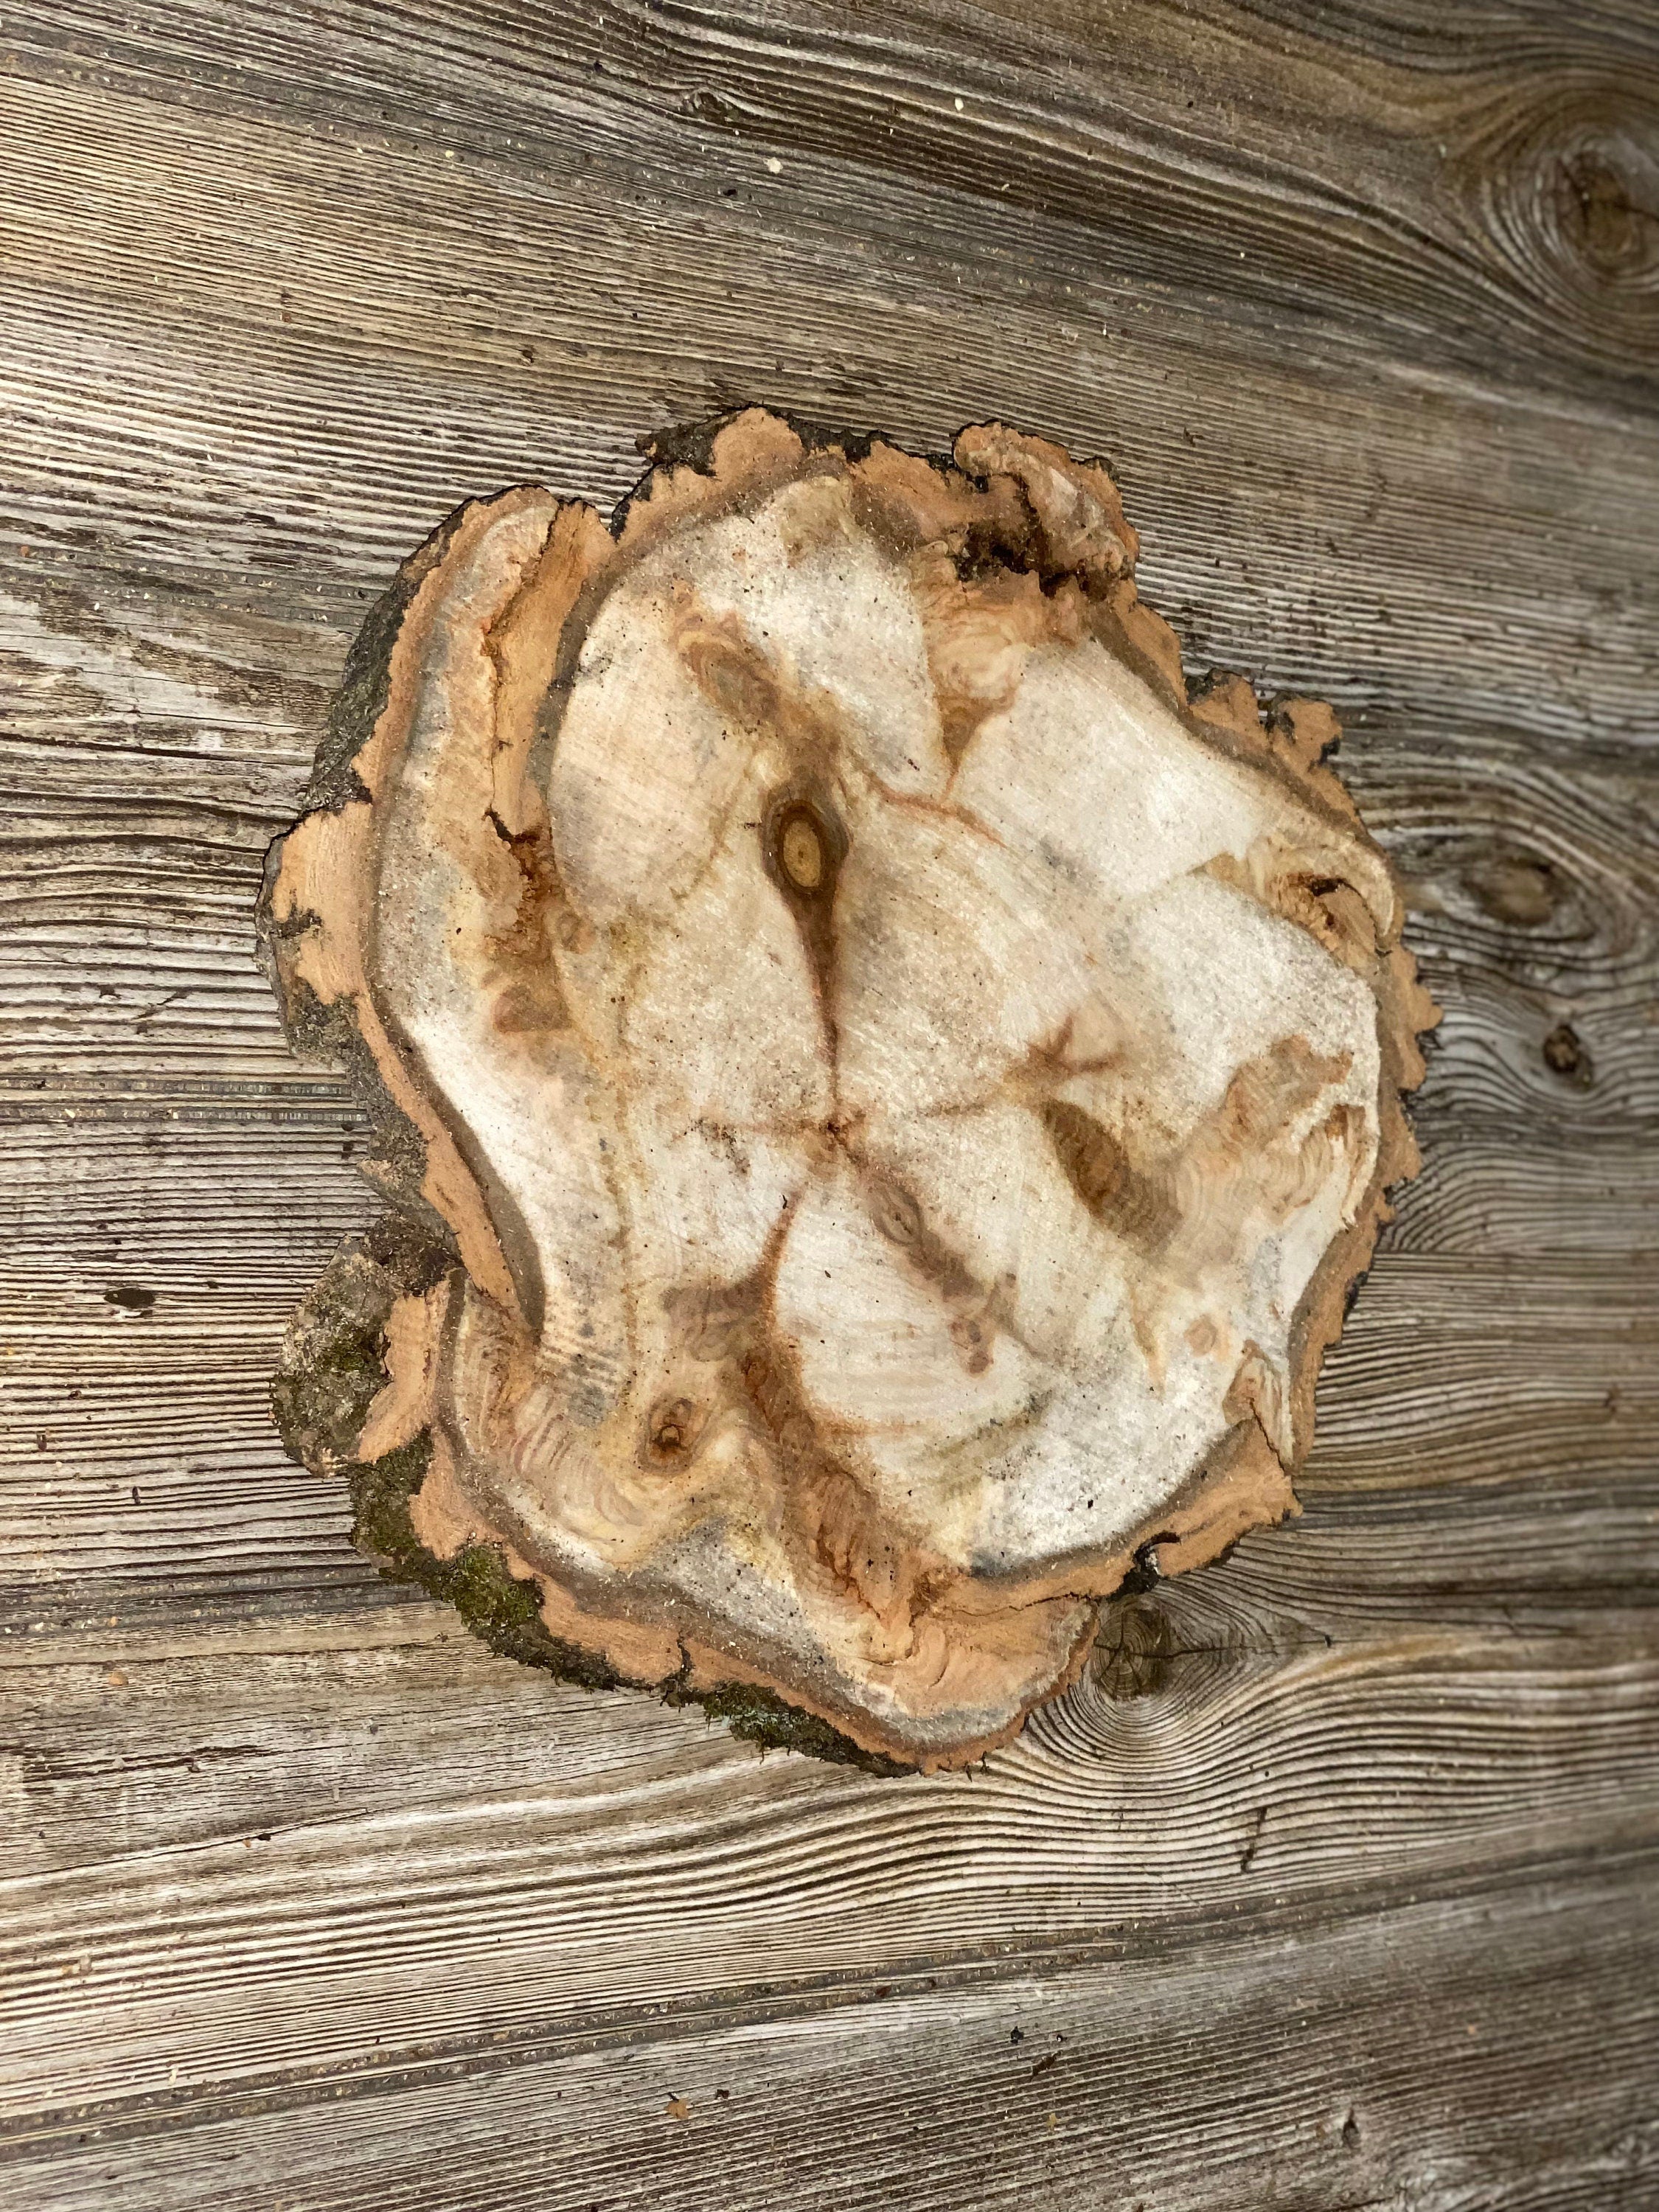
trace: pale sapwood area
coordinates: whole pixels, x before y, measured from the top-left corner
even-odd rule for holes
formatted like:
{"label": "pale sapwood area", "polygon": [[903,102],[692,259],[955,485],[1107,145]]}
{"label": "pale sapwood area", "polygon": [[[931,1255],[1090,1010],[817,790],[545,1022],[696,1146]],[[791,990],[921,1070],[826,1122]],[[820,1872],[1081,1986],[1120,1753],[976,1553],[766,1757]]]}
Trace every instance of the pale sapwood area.
{"label": "pale sapwood area", "polygon": [[355,1068],[383,1136],[369,1171],[443,1239],[395,1276],[368,1250],[342,1255],[293,1329],[277,1405],[291,1443],[320,1473],[350,1470],[363,1541],[393,1569],[445,1588],[444,1566],[485,1552],[538,1594],[547,1658],[696,1696],[750,1684],[830,1724],[865,1752],[933,1767],[976,1759],[1077,1673],[1105,1597],[1146,1558],[1157,1573],[1198,1565],[1293,1507],[1320,1361],[1416,1152],[1399,1099],[1424,1073],[1416,1035],[1436,1018],[1400,940],[1404,902],[1322,752],[1339,733],[1328,708],[1291,699],[1265,721],[1247,679],[1214,678],[1190,701],[1174,635],[1136,593],[1134,538],[1109,477],[1039,438],[988,425],[964,431],[938,468],[883,442],[817,443],[754,409],[678,444],[607,529],[588,505],[515,490],[465,509],[414,557],[366,626],[303,821],[273,854],[267,942],[295,1042]]}

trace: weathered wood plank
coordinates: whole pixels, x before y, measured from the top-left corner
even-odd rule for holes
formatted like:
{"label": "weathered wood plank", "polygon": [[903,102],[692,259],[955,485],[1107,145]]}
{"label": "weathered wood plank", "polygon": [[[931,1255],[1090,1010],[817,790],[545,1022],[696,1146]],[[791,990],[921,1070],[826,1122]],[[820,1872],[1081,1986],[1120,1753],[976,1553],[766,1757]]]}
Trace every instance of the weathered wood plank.
{"label": "weathered wood plank", "polygon": [[[1149,579],[1177,614],[1195,609],[1194,650],[1331,689],[1305,662],[1340,640],[1333,675],[1345,700],[1383,672],[1443,714],[1511,709],[1538,727],[1650,727],[1650,525],[1629,488],[1655,466],[1649,428],[1505,390],[1501,403],[1425,370],[1424,331],[1353,307],[1346,273],[1313,314],[1250,320],[1267,273],[1249,234],[1250,177],[1203,179],[1203,246],[1160,218],[1143,239],[1151,281],[1117,264],[1133,240],[1133,207],[1086,161],[1095,226],[1014,204],[984,165],[987,119],[932,100],[930,125],[976,142],[980,192],[894,192],[890,122],[824,175],[773,177],[752,149],[727,198],[726,139],[697,119],[695,65],[663,97],[629,97],[627,69],[657,67],[665,35],[806,81],[806,56],[834,77],[836,24],[801,15],[802,53],[742,19],[640,11],[623,56],[583,10],[512,33],[513,72],[480,92],[443,15],[343,15],[325,68],[314,26],[274,16],[257,64],[226,60],[224,22],[210,10],[168,17],[149,56],[123,26],[90,9],[20,35],[11,97],[33,192],[60,218],[18,235],[20,354],[53,450],[22,457],[46,542],[96,532],[204,593],[310,603],[313,619],[362,588],[365,541],[380,574],[456,498],[530,471],[604,500],[623,489],[640,425],[743,392],[823,413],[857,409],[928,440],[1017,396],[1054,428],[1117,453],[1149,537]],[[1121,165],[1162,164],[1166,192],[1190,196],[1231,134],[1283,160],[1315,141],[1352,198],[1358,102],[1425,204],[1377,220],[1442,235],[1456,280],[1452,343],[1466,348],[1483,278],[1460,191],[1480,163],[1442,155],[1454,86],[1488,125],[1510,106],[1540,131],[1493,154],[1532,178],[1525,212],[1498,220],[1498,262],[1537,240],[1541,292],[1559,289],[1548,241],[1571,214],[1583,92],[1551,100],[1545,88],[1584,34],[1545,25],[1517,52],[1512,17],[1464,15],[1382,91],[1349,84],[1335,124],[1331,94],[1364,69],[1354,40],[1275,40],[1242,9],[1194,39],[1173,10],[1114,43],[1109,73],[1066,55],[1073,94],[1110,104]],[[842,28],[854,52],[878,46],[901,89],[906,55],[942,36],[962,56],[998,35],[991,17]],[[1542,326],[1604,343],[1594,287],[1651,315],[1613,253],[1570,316],[1553,295]],[[1610,184],[1604,245],[1645,235],[1617,135],[1583,155]],[[1187,166],[1135,152],[1138,67]],[[1528,594],[1529,534],[1547,514],[1556,552],[1548,595]],[[1257,82],[1194,100],[1216,42]],[[1483,365],[1518,361],[1514,301],[1502,298],[1503,343],[1480,342]],[[232,380],[243,395],[234,457],[212,434]],[[1274,219],[1275,250],[1304,282],[1310,250]],[[1258,602],[1253,623],[1214,621],[1217,592]],[[88,363],[76,332],[95,299],[103,357]],[[1412,267],[1367,249],[1377,278],[1410,289]],[[228,374],[210,381],[181,331],[197,331]],[[418,142],[396,129],[400,95],[424,118]],[[465,111],[484,139],[440,143]],[[1048,58],[1021,40],[1013,83]],[[1592,42],[1605,84],[1621,40]],[[538,250],[560,237],[562,289]],[[1180,64],[1154,51],[1185,37],[1199,49]],[[984,352],[958,343],[964,313],[985,337]],[[473,242],[499,241],[484,284]],[[179,542],[181,497],[197,528]],[[373,426],[398,422],[395,453]]]}
{"label": "weathered wood plank", "polygon": [[[1637,2212],[1652,2201],[1659,2151],[1650,2118],[1632,2118],[1620,2085],[1643,2066],[1654,2027],[1654,1932],[1644,1863],[1570,1881],[1360,1916],[1335,1928],[1292,1924],[1126,1957],[1109,1936],[1099,1960],[1057,1978],[1017,1972],[963,1987],[922,1972],[752,2021],[736,2010],[659,2025],[648,2042],[535,2033],[465,2068],[442,2050],[366,2069],[360,2098],[203,2097],[185,2064],[152,2102],[151,2114],[88,2113],[63,2158],[48,2143],[0,2172],[0,2203],[101,2208],[112,2197],[162,2208],[211,2203],[232,2212],[299,2202],[320,2212],[489,2211],[527,2194],[562,2212],[625,2212],[631,2207],[918,2206],[921,2212],[969,2212],[1037,2202],[1062,2212],[1295,2203],[1316,2212],[1414,2207],[1420,2212]],[[1596,2052],[1583,2081],[1564,2075],[1556,2057],[1562,2043]]]}
{"label": "weathered wood plank", "polygon": [[[1070,0],[468,9],[414,0],[317,10],[57,0],[1,27],[8,440],[1,503],[0,1504],[11,1578],[1,1642],[7,1925],[17,1950],[0,2203],[419,2208],[811,2205],[1533,2208],[1646,2206],[1659,2186],[1654,2081],[1659,1034],[1655,204],[1659,24],[1650,0],[1387,0],[1376,9]],[[1346,775],[1411,884],[1413,939],[1449,1013],[1417,1115],[1427,1158],[1327,1375],[1303,1520],[1112,1611],[1091,1676],[1018,1745],[955,1784],[883,1784],[755,1753],[690,1713],[562,1689],[495,1660],[350,1550],[342,1497],[287,1465],[267,1423],[264,1384],[292,1300],[372,1205],[344,1088],[289,1057],[248,936],[264,846],[292,814],[348,637],[396,562],[460,498],[531,477],[607,504],[629,487],[641,433],[744,398],[889,429],[920,449],[998,413],[1109,455],[1145,536],[1144,587],[1180,627],[1189,660],[1339,701]]]}
{"label": "weathered wood plank", "polygon": [[1606,1638],[1556,1640],[1404,1625],[1359,1642],[1279,1652],[1170,1649],[1131,1697],[1114,1661],[958,1786],[884,1783],[755,1753],[648,1701],[550,1689],[507,1662],[443,1644],[336,1655],[62,1668],[37,1690],[9,1674],[22,1827],[53,1804],[69,1862],[9,1883],[7,2114],[16,2119],[150,2089],[174,2063],[229,2087],[356,2069],[388,2045],[477,2040],[481,2011],[493,2032],[626,2027],[667,2003],[699,2005],[871,1974],[970,1966],[1092,1943],[1104,1930],[1170,1931],[1248,1914],[1340,1917],[1359,1901],[1470,1893],[1516,1873],[1656,1842],[1659,1676],[1615,1621]]}
{"label": "weathered wood plank", "polygon": [[[1640,392],[1659,352],[1659,333],[1627,240],[1642,226],[1641,124],[1655,78],[1650,24],[1601,10],[1592,25],[1550,9],[1465,6],[1443,22],[1391,9],[1367,36],[1304,9],[1262,16],[1248,9],[1044,9],[1045,21],[1006,8],[889,6],[875,23],[819,6],[756,9],[595,0],[589,6],[459,21],[439,7],[343,9],[325,27],[299,8],[271,8],[257,53],[235,62],[225,52],[226,12],[212,5],[152,10],[142,33],[102,6],[64,7],[14,30],[23,68],[111,96],[137,89],[156,114],[174,102],[227,124],[280,111],[330,144],[360,198],[387,155],[413,170],[443,158],[508,177],[562,168],[619,173],[629,213],[758,222],[771,246],[823,236],[875,179],[902,198],[911,249],[985,267],[1018,250],[1023,264],[1079,265],[1082,242],[1108,237],[1119,284],[1169,285],[1172,262],[1218,319],[1236,328],[1262,321],[1328,348],[1352,332],[1467,371]],[[448,302],[465,337],[502,344],[520,335],[458,288]],[[1600,156],[1600,200],[1563,188],[1589,150]],[[228,220],[208,233],[217,262],[235,246]],[[495,232],[510,255],[524,234],[510,223]],[[319,195],[320,239],[337,234]]]}
{"label": "weathered wood plank", "polygon": [[[700,360],[614,366],[604,408],[587,410],[557,356],[471,377],[458,364],[436,388],[415,362],[386,391],[386,356],[370,352],[319,270],[307,294],[335,322],[302,345],[266,313],[230,353],[235,459],[204,460],[204,426],[224,404],[180,336],[224,343],[210,302],[158,313],[151,281],[105,334],[102,373],[93,372],[75,335],[85,302],[68,293],[42,325],[53,276],[9,295],[8,316],[31,341],[14,366],[22,422],[40,423],[16,459],[0,590],[30,607],[56,580],[80,586],[52,611],[106,647],[118,683],[125,632],[168,649],[156,594],[188,592],[196,619],[254,617],[265,634],[330,623],[340,650],[370,591],[456,502],[526,477],[610,504],[638,475],[635,439],[669,415],[697,416],[739,391],[818,416],[848,412],[848,393],[825,390],[818,320],[858,337],[869,353],[856,410],[910,443],[941,447],[963,422],[1004,413],[1042,421],[1075,447],[1109,453],[1145,538],[1144,583],[1183,635],[1195,665],[1245,665],[1267,685],[1329,695],[1350,714],[1382,702],[1451,732],[1472,722],[1589,744],[1651,741],[1653,509],[1638,489],[1656,480],[1655,435],[1645,425],[1582,422],[1359,371],[1328,374],[1277,343],[1219,362],[1189,324],[1152,301],[1084,363],[1054,354],[1051,301],[1029,295],[1016,279],[975,311],[994,334],[968,356],[944,309],[912,327],[880,294],[845,296],[816,264],[777,276],[793,302],[787,330],[734,241],[730,301],[708,301],[725,364],[714,389]],[[430,241],[411,240],[401,210],[383,250],[462,258],[502,213],[486,201]],[[708,267],[707,240],[693,239],[659,310],[669,319],[706,318],[678,298]],[[637,241],[607,202],[602,249],[617,261],[615,287],[640,281]],[[1528,596],[1536,530],[1547,515],[1554,558],[1548,597]],[[198,257],[188,218],[170,236],[155,210],[156,242],[187,269]],[[319,510],[304,471],[356,488]],[[256,137],[242,154],[251,195],[267,142]],[[85,491],[65,501],[58,472],[69,467]],[[183,494],[199,519],[182,537],[177,518]],[[1316,448],[1300,434],[1310,414],[1321,423]],[[390,453],[375,424],[399,425]],[[295,213],[298,253],[310,228]],[[192,134],[176,158],[194,164]]]}

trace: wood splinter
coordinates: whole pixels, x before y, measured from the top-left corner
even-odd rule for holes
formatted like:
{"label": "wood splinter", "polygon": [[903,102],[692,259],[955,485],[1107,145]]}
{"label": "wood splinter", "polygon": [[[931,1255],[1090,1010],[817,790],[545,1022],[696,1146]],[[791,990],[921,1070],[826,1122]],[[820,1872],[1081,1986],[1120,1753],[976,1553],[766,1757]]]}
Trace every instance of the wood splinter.
{"label": "wood splinter", "polygon": [[1189,699],[1174,636],[1135,594],[1135,540],[1106,472],[994,424],[964,431],[947,466],[878,444],[809,442],[782,420],[750,410],[657,467],[610,530],[589,507],[524,489],[463,508],[410,561],[358,641],[303,819],[272,853],[263,929],[292,1036],[349,1066],[380,1134],[374,1172],[396,1210],[329,1269],[292,1329],[276,1401],[291,1449],[356,1486],[361,1540],[387,1565],[448,1593],[497,1644],[597,1680],[656,1684],[787,1737],[926,1768],[963,1764],[1007,1736],[1080,1665],[1098,1608],[1139,1559],[1175,1572],[1292,1510],[1320,1362],[1415,1152],[1401,1103],[1435,1012],[1416,982],[1390,870],[1322,755],[1337,732],[1328,708],[1290,701],[1264,723],[1248,682],[1226,677]]}

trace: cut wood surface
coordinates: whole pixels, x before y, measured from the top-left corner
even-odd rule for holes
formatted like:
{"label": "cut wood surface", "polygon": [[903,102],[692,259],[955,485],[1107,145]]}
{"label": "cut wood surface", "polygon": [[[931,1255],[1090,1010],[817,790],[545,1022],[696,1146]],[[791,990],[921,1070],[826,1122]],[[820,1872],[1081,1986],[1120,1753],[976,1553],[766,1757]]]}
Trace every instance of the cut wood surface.
{"label": "cut wood surface", "polygon": [[[976,2207],[1647,2208],[1659,2194],[1659,15],[1643,0],[1585,6],[1004,5],[148,8],[66,3],[4,14],[3,351],[0,1366],[5,1559],[0,2204],[350,2208]],[[750,401],[942,451],[963,423],[1007,419],[1109,460],[1141,537],[1140,587],[1176,627],[1191,682],[1217,666],[1336,705],[1344,778],[1407,890],[1407,939],[1445,1014],[1413,1114],[1425,1158],[1324,1371],[1300,1521],[1247,1537],[1225,1565],[1110,1604],[1084,1677],[1016,1743],[959,1776],[886,1779],[754,1749],[694,1710],[553,1684],[489,1652],[353,1550],[343,1496],[286,1460],[266,1403],[288,1314],[376,1199],[357,1170],[370,1134],[344,1084],[291,1056],[252,940],[265,848],[294,819],[349,639],[401,558],[462,501],[533,481],[609,509],[640,475],[639,438]]]}
{"label": "cut wood surface", "polygon": [[949,462],[811,434],[754,407],[680,433],[613,521],[528,487],[465,507],[404,563],[356,641],[299,823],[270,850],[260,935],[292,1040],[305,1058],[344,1067],[374,1127],[368,1172],[394,1208],[340,1251],[295,1317],[271,1400],[285,1443],[316,1474],[348,1479],[368,1555],[462,1607],[483,1635],[560,1673],[744,1707],[745,1733],[935,1770],[972,1764],[1078,1674],[1108,1597],[1135,1571],[1190,1571],[1294,1509],[1320,1364],[1418,1154],[1401,1098],[1425,1073],[1418,1036],[1439,1018],[1402,946],[1400,887],[1325,757],[1340,734],[1328,705],[1280,700],[1265,719],[1248,678],[1218,676],[1189,697],[1174,634],[1134,588],[1135,538],[1107,472],[1005,425],[965,428]]}

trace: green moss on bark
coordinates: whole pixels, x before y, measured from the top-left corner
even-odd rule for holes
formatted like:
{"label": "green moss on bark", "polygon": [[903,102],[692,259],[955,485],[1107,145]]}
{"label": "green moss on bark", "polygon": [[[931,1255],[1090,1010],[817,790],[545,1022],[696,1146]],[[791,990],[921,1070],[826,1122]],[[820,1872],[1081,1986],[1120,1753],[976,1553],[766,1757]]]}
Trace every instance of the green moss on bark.
{"label": "green moss on bark", "polygon": [[428,1291],[458,1265],[450,1252],[398,1215],[387,1215],[338,1251],[291,1323],[271,1393],[272,1410],[286,1447],[295,1460],[345,1480],[353,1502],[355,1541],[389,1579],[416,1584],[455,1608],[468,1630],[499,1654],[586,1688],[653,1687],[674,1706],[696,1703],[744,1740],[888,1776],[908,1771],[894,1761],[867,1753],[832,1726],[762,1688],[732,1682],[694,1691],[682,1672],[659,1684],[632,1683],[598,1656],[549,1632],[541,1617],[539,1585],[512,1572],[501,1551],[494,1546],[470,1545],[452,1559],[441,1559],[419,1542],[410,1510],[431,1462],[431,1438],[428,1432],[369,1462],[356,1457],[356,1444],[373,1401],[386,1382],[386,1323],[398,1299]]}
{"label": "green moss on bark", "polygon": [[[283,849],[280,838],[268,854],[256,935],[293,1044],[304,1058],[343,1066],[373,1126],[379,1182],[397,1207],[338,1252],[292,1322],[270,1397],[277,1427],[292,1457],[314,1469],[343,1477],[353,1498],[356,1541],[389,1578],[416,1584],[455,1607],[467,1627],[496,1651],[592,1689],[623,1686],[626,1679],[594,1655],[549,1632],[541,1619],[539,1586],[512,1574],[497,1547],[472,1545],[453,1560],[441,1560],[418,1542],[409,1512],[430,1459],[427,1436],[368,1463],[356,1450],[370,1405],[385,1381],[386,1322],[397,1299],[428,1290],[459,1263],[450,1231],[422,1194],[426,1164],[423,1139],[392,1101],[344,1001],[325,1006],[299,975],[283,975],[280,941],[310,925],[307,915],[278,924],[270,904]],[[468,511],[459,507],[407,562],[370,611],[349,653],[305,797],[305,813],[335,812],[368,796],[354,765],[387,703],[391,654],[412,600]],[[744,1739],[889,1776],[909,1770],[862,1749],[836,1729],[768,1691],[736,1683],[693,1692],[683,1671],[656,1687],[672,1705],[699,1703]],[[676,444],[665,437],[650,453],[653,466],[704,465],[724,417]],[[869,441],[799,422],[806,442],[866,451]],[[624,500],[611,526],[620,532],[628,503]]]}

